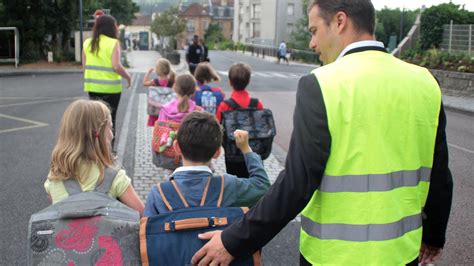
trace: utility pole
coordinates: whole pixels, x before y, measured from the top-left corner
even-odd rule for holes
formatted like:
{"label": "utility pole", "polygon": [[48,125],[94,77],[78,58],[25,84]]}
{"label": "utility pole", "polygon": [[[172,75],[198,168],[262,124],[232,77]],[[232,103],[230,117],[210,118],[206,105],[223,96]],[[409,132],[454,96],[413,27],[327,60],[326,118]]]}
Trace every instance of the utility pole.
{"label": "utility pole", "polygon": [[400,28],[399,39],[399,43],[403,40],[404,36],[403,35],[404,17],[404,5],[401,11],[400,20]]}
{"label": "utility pole", "polygon": [[82,64],[82,59],[83,41],[83,12],[82,0],[79,0],[79,4],[80,22],[80,60]]}

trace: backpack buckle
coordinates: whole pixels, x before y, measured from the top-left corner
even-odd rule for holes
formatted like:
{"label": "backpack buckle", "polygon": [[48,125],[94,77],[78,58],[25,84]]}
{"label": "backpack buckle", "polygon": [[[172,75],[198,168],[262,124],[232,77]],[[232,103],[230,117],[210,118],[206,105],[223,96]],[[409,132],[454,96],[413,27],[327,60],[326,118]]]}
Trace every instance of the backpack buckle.
{"label": "backpack buckle", "polygon": [[169,225],[170,231],[175,231],[175,221],[174,220],[170,222]]}
{"label": "backpack buckle", "polygon": [[215,223],[215,219],[217,218],[213,217],[209,217],[211,218],[208,218],[210,228],[211,227],[216,227],[217,225]]}

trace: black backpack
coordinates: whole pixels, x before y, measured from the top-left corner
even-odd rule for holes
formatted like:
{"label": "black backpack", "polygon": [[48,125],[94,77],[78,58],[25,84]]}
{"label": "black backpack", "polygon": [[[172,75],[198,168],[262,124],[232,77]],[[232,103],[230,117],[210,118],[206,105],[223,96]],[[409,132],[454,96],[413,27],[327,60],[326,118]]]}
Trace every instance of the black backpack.
{"label": "black backpack", "polygon": [[276,134],[276,128],[271,110],[267,109],[257,109],[258,99],[251,98],[249,106],[247,108],[243,108],[231,98],[224,101],[232,110],[222,112],[222,123],[224,130],[223,145],[225,152],[225,157],[227,161],[236,162],[245,162],[242,154],[235,144],[235,139],[233,134],[236,129],[245,130],[249,132],[249,144],[253,151],[261,156],[262,160],[266,159],[271,154],[273,139]]}

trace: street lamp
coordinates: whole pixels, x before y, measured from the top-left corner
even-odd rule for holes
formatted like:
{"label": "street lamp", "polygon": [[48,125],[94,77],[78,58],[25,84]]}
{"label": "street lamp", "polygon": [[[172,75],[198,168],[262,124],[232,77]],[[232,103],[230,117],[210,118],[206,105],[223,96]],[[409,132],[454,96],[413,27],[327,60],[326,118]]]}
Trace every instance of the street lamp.
{"label": "street lamp", "polygon": [[80,55],[81,53],[80,60],[82,64],[82,60],[83,38],[83,7],[82,0],[79,0],[79,4],[80,20]]}

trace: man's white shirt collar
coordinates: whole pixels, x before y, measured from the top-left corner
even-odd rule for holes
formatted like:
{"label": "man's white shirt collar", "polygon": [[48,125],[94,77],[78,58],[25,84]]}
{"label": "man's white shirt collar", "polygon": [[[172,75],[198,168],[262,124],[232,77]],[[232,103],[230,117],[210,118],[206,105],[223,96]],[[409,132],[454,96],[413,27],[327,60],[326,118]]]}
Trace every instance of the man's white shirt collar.
{"label": "man's white shirt collar", "polygon": [[353,49],[363,47],[374,46],[378,47],[385,48],[384,44],[382,42],[371,40],[367,40],[363,41],[360,41],[352,43],[345,47],[336,60],[338,60],[344,56],[347,52]]}

